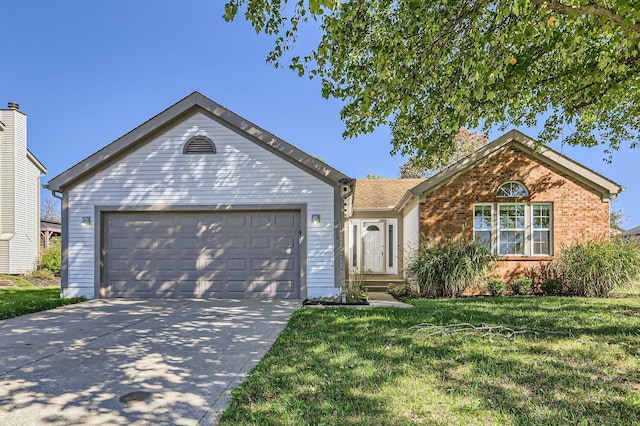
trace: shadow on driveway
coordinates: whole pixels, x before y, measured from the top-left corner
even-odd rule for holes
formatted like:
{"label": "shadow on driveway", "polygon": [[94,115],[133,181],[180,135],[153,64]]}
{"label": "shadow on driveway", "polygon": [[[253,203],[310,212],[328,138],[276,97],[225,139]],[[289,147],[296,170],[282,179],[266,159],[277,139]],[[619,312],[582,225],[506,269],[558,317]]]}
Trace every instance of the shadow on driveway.
{"label": "shadow on driveway", "polygon": [[212,424],[229,402],[229,393],[257,363],[268,350],[287,323],[290,316],[300,305],[300,301],[204,300],[133,300],[114,299],[110,300],[94,300],[53,310],[0,321],[0,425],[48,424],[81,425],[88,424]]}

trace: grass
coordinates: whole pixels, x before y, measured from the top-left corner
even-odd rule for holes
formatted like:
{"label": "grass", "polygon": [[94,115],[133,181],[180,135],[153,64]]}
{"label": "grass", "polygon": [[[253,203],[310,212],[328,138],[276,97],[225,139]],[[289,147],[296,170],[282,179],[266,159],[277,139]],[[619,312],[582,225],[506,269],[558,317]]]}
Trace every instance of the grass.
{"label": "grass", "polygon": [[[593,299],[557,297],[510,297],[414,301],[414,309],[307,309],[297,311],[271,350],[233,393],[232,401],[221,420],[221,425],[287,425],[310,424],[324,425],[503,424],[509,425],[548,424],[640,424],[640,298]],[[449,324],[461,322],[539,328],[573,333],[573,337],[529,334],[511,337],[472,335],[427,336],[424,332],[408,330],[417,323]]]}
{"label": "grass", "polygon": [[0,289],[0,320],[50,309],[60,306],[76,303],[86,300],[84,297],[64,299],[60,299],[60,288],[56,286],[50,287],[38,287],[21,277],[6,275],[0,275],[0,279],[7,279],[12,281],[16,287]]}

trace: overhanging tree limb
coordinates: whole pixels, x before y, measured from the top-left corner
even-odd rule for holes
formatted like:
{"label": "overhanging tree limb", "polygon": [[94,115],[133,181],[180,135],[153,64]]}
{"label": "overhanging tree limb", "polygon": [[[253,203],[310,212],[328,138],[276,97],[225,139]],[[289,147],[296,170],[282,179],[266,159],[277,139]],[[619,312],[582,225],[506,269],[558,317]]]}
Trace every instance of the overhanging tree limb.
{"label": "overhanging tree limb", "polygon": [[589,15],[598,16],[640,34],[640,24],[636,23],[635,20],[631,22],[624,16],[615,12],[610,8],[592,2],[582,5],[568,5],[559,1],[539,0],[530,0],[531,2],[540,6],[545,7],[558,13],[565,15]]}

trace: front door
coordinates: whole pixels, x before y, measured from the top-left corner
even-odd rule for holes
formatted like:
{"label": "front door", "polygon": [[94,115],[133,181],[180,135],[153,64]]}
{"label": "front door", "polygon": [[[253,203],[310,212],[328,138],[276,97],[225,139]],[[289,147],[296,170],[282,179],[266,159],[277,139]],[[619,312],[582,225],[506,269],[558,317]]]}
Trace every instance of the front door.
{"label": "front door", "polygon": [[380,273],[384,273],[384,247],[384,221],[378,221],[374,222],[363,222],[363,242],[364,264],[363,266],[364,272]]}

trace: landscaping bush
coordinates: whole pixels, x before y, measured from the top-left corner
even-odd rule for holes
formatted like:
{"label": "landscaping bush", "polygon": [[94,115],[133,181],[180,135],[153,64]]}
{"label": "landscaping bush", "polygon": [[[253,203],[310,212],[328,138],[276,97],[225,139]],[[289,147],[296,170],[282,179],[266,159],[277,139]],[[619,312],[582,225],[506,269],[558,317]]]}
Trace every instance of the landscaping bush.
{"label": "landscaping bush", "polygon": [[391,294],[395,298],[402,301],[409,299],[416,298],[420,296],[414,291],[409,283],[404,282],[402,283],[388,283],[387,293]]}
{"label": "landscaping bush", "polygon": [[506,285],[504,281],[496,278],[488,278],[485,285],[485,289],[493,296],[501,296],[505,293],[506,289]]}
{"label": "landscaping bush", "polygon": [[597,240],[577,243],[562,250],[558,259],[558,266],[570,291],[580,296],[595,297],[605,297],[615,288],[636,280],[640,279],[640,242],[632,240],[612,239]]}
{"label": "landscaping bush", "polygon": [[511,289],[514,295],[523,295],[529,293],[531,290],[532,282],[531,278],[523,277],[513,280],[510,284]]}
{"label": "landscaping bush", "polygon": [[39,262],[38,269],[51,271],[53,274],[58,275],[60,274],[62,262],[61,259],[61,249],[58,247],[53,247],[48,250],[42,253]]}
{"label": "landscaping bush", "polygon": [[555,262],[549,261],[541,261],[536,267],[525,268],[524,275],[532,279],[531,292],[540,292],[545,294],[549,294],[544,289],[545,283],[549,280],[556,280],[559,287],[556,293],[562,293],[562,277]]}
{"label": "landscaping bush", "polygon": [[31,272],[28,277],[31,278],[41,279],[48,280],[52,280],[55,278],[55,274],[51,271],[48,269],[38,269]]}
{"label": "landscaping bush", "polygon": [[562,289],[562,285],[560,281],[557,279],[550,278],[545,280],[541,287],[541,289],[545,295],[555,295],[560,293]]}
{"label": "landscaping bush", "polygon": [[421,297],[459,297],[463,291],[474,284],[485,275],[495,260],[489,249],[474,242],[470,238],[462,237],[451,241],[430,241],[422,244],[416,253],[409,259],[406,270],[406,276],[418,286]]}
{"label": "landscaping bush", "polygon": [[343,291],[343,294],[345,294],[347,302],[351,302],[365,300],[370,299],[366,290],[366,281],[367,274],[359,274],[353,271],[349,279],[346,284],[346,286]]}

